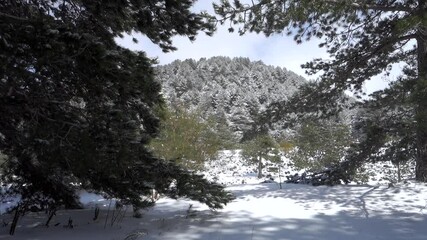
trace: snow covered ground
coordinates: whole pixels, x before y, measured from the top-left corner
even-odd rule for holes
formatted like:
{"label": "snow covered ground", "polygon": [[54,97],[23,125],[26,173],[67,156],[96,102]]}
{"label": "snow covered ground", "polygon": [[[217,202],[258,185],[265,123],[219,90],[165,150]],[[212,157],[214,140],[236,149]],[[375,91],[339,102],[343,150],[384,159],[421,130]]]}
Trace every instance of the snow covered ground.
{"label": "snow covered ground", "polygon": [[[81,200],[87,208],[82,210],[63,210],[58,212],[51,222],[51,227],[43,227],[47,217],[44,213],[30,213],[22,218],[14,236],[8,236],[9,225],[3,226],[11,220],[12,216],[5,214],[0,217],[0,239],[63,240],[74,239],[113,240],[165,240],[169,239],[238,240],[296,239],[305,240],[326,239],[331,240],[354,239],[382,239],[386,240],[401,239],[427,239],[427,184],[408,181],[391,186],[385,185],[348,185],[330,187],[324,186],[315,187],[301,184],[283,184],[282,190],[277,183],[262,184],[255,178],[250,166],[245,166],[239,159],[229,158],[229,165],[213,167],[207,176],[229,184],[228,189],[236,195],[236,199],[223,209],[215,212],[203,205],[192,201],[161,198],[153,208],[146,210],[141,218],[133,218],[131,209],[112,210],[115,203],[94,194],[81,192]],[[95,206],[101,207],[101,211],[98,219],[94,221]],[[66,227],[71,218],[73,228]],[[242,180],[247,183],[240,184]],[[231,152],[227,156],[232,156]]]}
{"label": "snow covered ground", "polygon": [[[51,227],[47,228],[43,226],[47,215],[32,213],[22,219],[14,237],[7,235],[8,227],[0,227],[0,239],[23,239],[42,240],[59,239],[63,240],[74,239],[149,239],[153,240],[170,239],[242,240],[287,239],[326,239],[330,240],[353,239],[427,239],[426,219],[427,185],[408,182],[394,187],[360,185],[328,187],[324,186],[315,187],[299,184],[285,184],[283,189],[279,189],[277,184],[247,184],[230,186],[228,189],[236,194],[237,199],[222,210],[214,212],[195,202],[182,200],[178,201],[162,198],[155,207],[145,212],[142,218],[132,218],[129,209],[126,217],[111,225],[112,211],[109,212],[109,221],[104,229],[107,212],[105,208],[110,202],[101,199],[97,204],[105,206],[96,222],[92,220],[94,213],[93,209],[66,211],[60,211],[52,221]],[[71,216],[74,228],[64,228]],[[2,218],[7,222],[12,217],[5,214]]]}

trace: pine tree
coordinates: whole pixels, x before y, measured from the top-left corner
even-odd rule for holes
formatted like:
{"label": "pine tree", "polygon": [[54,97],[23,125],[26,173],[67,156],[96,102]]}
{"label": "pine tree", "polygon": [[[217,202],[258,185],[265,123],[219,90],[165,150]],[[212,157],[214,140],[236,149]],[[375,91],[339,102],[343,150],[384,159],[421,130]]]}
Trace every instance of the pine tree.
{"label": "pine tree", "polygon": [[215,157],[219,150],[226,149],[224,148],[230,145],[227,142],[227,138],[221,138],[213,121],[203,121],[198,112],[188,112],[183,107],[178,107],[174,110],[164,109],[161,131],[157,137],[151,141],[150,146],[155,154],[164,159],[172,159],[177,163],[189,169],[196,170],[202,170],[205,162]]}
{"label": "pine tree", "polygon": [[[311,1],[307,0],[299,1],[294,0],[276,1],[254,1],[250,4],[243,4],[238,0],[231,2],[224,0],[214,6],[217,14],[221,16],[222,24],[228,20],[232,23],[242,24],[238,31],[242,34],[249,31],[269,35],[283,32],[293,36],[297,44],[315,37],[321,39],[320,47],[325,47],[332,58],[328,60],[317,59],[302,66],[311,74],[321,72],[322,74],[318,82],[310,84],[300,96],[304,98],[301,105],[305,109],[310,108],[315,113],[323,112],[331,115],[341,108],[334,103],[347,89],[361,97],[363,83],[372,77],[384,72],[389,73],[395,63],[404,63],[405,67],[397,82],[375,95],[373,101],[367,101],[364,105],[378,104],[391,115],[396,113],[405,114],[416,124],[410,126],[396,118],[393,125],[374,125],[375,121],[370,121],[370,131],[377,133],[380,140],[374,142],[368,138],[363,139],[353,152],[354,157],[364,161],[385,144],[390,132],[396,132],[393,126],[402,126],[411,127],[410,131],[416,134],[409,144],[415,147],[416,171],[416,180],[427,182],[427,14],[427,0],[381,1],[365,0],[345,1],[329,0]],[[291,105],[279,104],[275,113],[283,113]],[[403,107],[398,101],[402,98],[406,99]]]}
{"label": "pine tree", "polygon": [[[137,32],[143,33],[166,51],[174,50],[171,39],[175,35],[183,35],[193,39],[200,30],[210,35],[214,27],[202,13],[193,13],[189,10],[195,1],[120,1],[100,0],[96,1],[20,0],[6,0],[0,2],[0,149],[7,157],[2,177],[4,182],[12,184],[8,191],[21,196],[21,202],[15,207],[17,219],[34,204],[45,205],[75,207],[79,205],[74,191],[77,186],[87,189],[98,191],[138,207],[147,204],[140,198],[152,188],[174,197],[186,196],[204,202],[215,209],[233,199],[221,186],[213,185],[199,176],[193,174],[172,163],[153,158],[146,146],[158,130],[159,120],[154,110],[163,103],[160,93],[160,86],[154,79],[153,61],[142,52],[133,52],[117,45],[114,39],[124,33]],[[177,182],[175,189],[169,189],[173,182]]]}
{"label": "pine tree", "polygon": [[251,162],[257,164],[257,177],[262,179],[263,175],[263,171],[264,167],[263,161],[277,161],[278,154],[277,150],[279,146],[273,138],[267,134],[259,134],[252,139],[242,143],[243,147],[242,156],[247,159]]}
{"label": "pine tree", "polygon": [[289,156],[292,160],[294,165],[297,169],[307,169],[313,172],[318,172],[332,167],[341,162],[344,158],[346,153],[346,149],[350,146],[351,142],[350,128],[346,125],[325,121],[308,121],[302,123],[297,130],[293,141],[294,145],[294,149],[290,152]]}

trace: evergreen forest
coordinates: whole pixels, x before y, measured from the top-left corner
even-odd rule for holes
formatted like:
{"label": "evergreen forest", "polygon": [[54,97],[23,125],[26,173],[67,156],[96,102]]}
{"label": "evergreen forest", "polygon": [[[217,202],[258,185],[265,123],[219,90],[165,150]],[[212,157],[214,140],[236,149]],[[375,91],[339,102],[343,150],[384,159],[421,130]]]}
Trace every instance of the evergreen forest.
{"label": "evergreen forest", "polygon": [[[277,184],[277,195],[282,199],[291,199],[299,194],[287,195],[285,183],[304,183],[303,194],[331,186],[355,185],[364,187],[381,172],[386,175],[388,189],[401,184],[425,184],[427,180],[427,0],[357,0],[353,1],[317,0],[221,0],[210,2],[211,10],[198,10],[195,0],[1,0],[0,7],[0,199],[7,207],[0,207],[0,216],[10,236],[24,228],[24,219],[34,219],[34,213],[45,214],[43,227],[60,226],[61,211],[81,209],[94,214],[92,225],[100,224],[99,216],[105,217],[104,230],[109,218],[112,226],[119,225],[128,212],[143,223],[153,215],[166,227],[166,221],[180,215],[179,224],[194,217],[202,222],[231,209],[249,193],[250,199],[263,189],[274,189],[261,184]],[[131,36],[133,43],[145,47],[136,36],[142,36],[166,53],[179,50],[173,42],[182,37],[196,43],[201,36],[213,37],[224,27],[231,34],[248,35],[261,34],[267,38],[290,38],[297,44],[314,41],[327,52],[328,58],[315,58],[301,66],[313,79],[308,80],[285,67],[272,66],[251,58],[223,56],[179,59],[163,64],[143,50],[132,50],[118,43],[118,39]],[[367,95],[363,89],[366,83],[378,75],[391,76],[397,66],[401,66],[397,76],[385,88]],[[168,209],[181,201],[190,201],[183,214],[170,218],[158,209]],[[91,194],[109,203],[89,209],[82,198]],[[360,199],[364,216],[369,216],[364,197],[381,186],[376,186],[355,199]],[[150,230],[141,230],[136,234],[127,232],[124,239],[144,239]],[[63,229],[76,227],[70,216]],[[266,235],[264,239],[280,239],[279,235]],[[252,227],[248,239],[259,233]],[[207,207],[206,211],[197,210],[198,203]],[[162,235],[165,228],[159,227],[157,237]],[[236,219],[252,219],[241,215],[244,209]],[[264,192],[255,198],[264,200]],[[311,201],[315,197],[307,195],[305,200]],[[246,190],[236,190],[237,184]],[[288,187],[292,192],[300,187]]]}

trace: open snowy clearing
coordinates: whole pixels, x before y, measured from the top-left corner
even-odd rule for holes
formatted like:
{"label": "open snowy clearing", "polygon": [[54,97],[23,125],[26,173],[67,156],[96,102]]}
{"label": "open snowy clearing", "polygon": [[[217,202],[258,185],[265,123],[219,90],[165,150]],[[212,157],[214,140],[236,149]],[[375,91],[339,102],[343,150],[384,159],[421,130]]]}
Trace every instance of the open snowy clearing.
{"label": "open snowy clearing", "polygon": [[[0,239],[26,239],[37,240],[62,239],[153,239],[184,239],[229,240],[299,239],[303,240],[318,239],[338,240],[345,239],[427,239],[427,207],[427,188],[425,184],[406,183],[395,187],[381,186],[377,187],[352,185],[331,187],[323,186],[315,187],[299,184],[284,184],[283,189],[279,189],[276,183],[268,184],[250,184],[229,186],[229,190],[235,193],[237,199],[218,212],[212,212],[203,205],[190,201],[160,198],[155,207],[145,212],[142,218],[131,218],[132,212],[128,210],[125,218],[116,220],[111,227],[112,210],[108,214],[108,220],[104,229],[109,202],[94,195],[86,194],[82,199],[89,209],[81,210],[60,211],[53,219],[49,228],[43,226],[46,219],[46,214],[31,213],[20,220],[15,236],[8,236],[9,226],[0,227]],[[93,221],[95,203],[102,207],[99,220]],[[64,228],[71,216],[74,228]],[[2,219],[6,222],[11,220],[11,215],[3,215]]]}

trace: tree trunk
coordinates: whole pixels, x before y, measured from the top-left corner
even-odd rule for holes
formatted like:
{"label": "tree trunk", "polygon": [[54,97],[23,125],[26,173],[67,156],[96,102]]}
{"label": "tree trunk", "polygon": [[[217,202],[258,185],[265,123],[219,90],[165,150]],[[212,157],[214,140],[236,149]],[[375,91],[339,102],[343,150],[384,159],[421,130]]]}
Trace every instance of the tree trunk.
{"label": "tree trunk", "polygon": [[15,210],[15,212],[11,225],[9,232],[10,235],[14,235],[17,225],[19,219],[21,214],[20,207],[19,205],[18,205]]}
{"label": "tree trunk", "polygon": [[45,224],[46,227],[49,227],[50,221],[52,220],[53,216],[57,215],[56,214],[56,207],[49,207],[48,214],[48,218]]}
{"label": "tree trunk", "polygon": [[256,157],[258,158],[258,178],[262,178],[262,166],[263,168],[262,163],[262,157],[260,156]]}
{"label": "tree trunk", "polygon": [[399,160],[397,163],[397,182],[401,182],[401,164]]}
{"label": "tree trunk", "polygon": [[[417,54],[418,80],[417,82],[415,99],[416,103],[416,109],[417,135],[417,139],[416,144],[417,144],[416,167],[416,180],[418,181],[427,182],[427,26],[420,26],[419,28],[417,40]],[[420,1],[420,11],[423,14],[427,7],[426,1]],[[426,17],[424,15],[422,19]]]}

